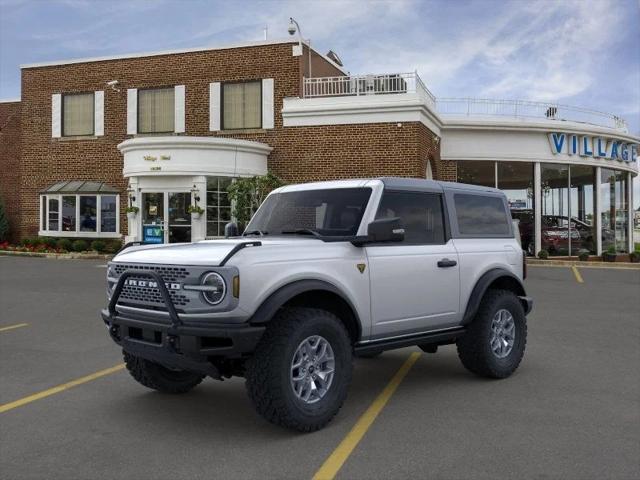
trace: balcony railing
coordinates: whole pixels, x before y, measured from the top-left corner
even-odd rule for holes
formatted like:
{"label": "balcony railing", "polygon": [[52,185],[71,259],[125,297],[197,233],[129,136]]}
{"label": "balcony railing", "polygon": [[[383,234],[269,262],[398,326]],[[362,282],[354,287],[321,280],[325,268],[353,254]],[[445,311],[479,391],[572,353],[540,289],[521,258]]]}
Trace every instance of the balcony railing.
{"label": "balcony railing", "polygon": [[435,97],[426,87],[416,72],[403,73],[371,75],[304,78],[304,98],[347,96],[380,95],[385,94],[398,94],[415,93],[424,96],[430,105],[435,106]]}
{"label": "balcony railing", "polygon": [[423,83],[417,72],[388,74],[305,78],[303,84],[303,98],[361,96],[396,94],[419,94],[427,105],[442,115],[473,116],[488,116],[530,119],[542,119],[583,123],[615,129],[628,133],[627,122],[618,116],[594,110],[555,103],[518,100],[502,100],[467,98],[436,98]]}
{"label": "balcony railing", "polygon": [[543,119],[584,123],[616,129],[628,132],[626,120],[617,116],[594,110],[555,103],[540,102],[517,100],[502,100],[467,98],[437,98],[436,107],[439,114],[444,115],[479,116],[492,116],[531,119]]}

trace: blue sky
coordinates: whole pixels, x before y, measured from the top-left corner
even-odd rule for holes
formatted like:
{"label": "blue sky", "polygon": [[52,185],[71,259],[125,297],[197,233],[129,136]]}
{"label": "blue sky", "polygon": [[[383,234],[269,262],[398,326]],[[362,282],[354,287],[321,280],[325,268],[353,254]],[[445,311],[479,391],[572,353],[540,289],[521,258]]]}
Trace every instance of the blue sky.
{"label": "blue sky", "polygon": [[435,96],[463,96],[554,101],[617,114],[628,120],[631,133],[640,134],[640,3],[636,0],[424,0],[359,1],[343,0],[314,1],[111,0],[0,0],[0,100],[20,96],[20,64],[61,59],[224,44],[262,39],[267,25],[270,39],[287,37],[288,17],[298,19],[305,37],[311,37],[312,45],[322,52],[332,49],[340,55],[347,69],[353,73],[403,72],[416,70]]}

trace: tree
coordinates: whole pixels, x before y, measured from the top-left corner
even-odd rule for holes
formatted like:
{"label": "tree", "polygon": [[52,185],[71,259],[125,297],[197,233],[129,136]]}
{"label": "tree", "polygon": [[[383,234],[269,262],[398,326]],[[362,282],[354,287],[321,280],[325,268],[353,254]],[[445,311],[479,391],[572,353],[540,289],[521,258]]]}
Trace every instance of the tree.
{"label": "tree", "polygon": [[236,221],[240,225],[246,225],[253,214],[271,191],[285,184],[284,182],[270,172],[265,175],[238,179],[229,185],[227,189],[232,206],[232,214]]}
{"label": "tree", "polygon": [[9,223],[4,206],[4,203],[0,197],[0,242],[7,241],[9,237]]}

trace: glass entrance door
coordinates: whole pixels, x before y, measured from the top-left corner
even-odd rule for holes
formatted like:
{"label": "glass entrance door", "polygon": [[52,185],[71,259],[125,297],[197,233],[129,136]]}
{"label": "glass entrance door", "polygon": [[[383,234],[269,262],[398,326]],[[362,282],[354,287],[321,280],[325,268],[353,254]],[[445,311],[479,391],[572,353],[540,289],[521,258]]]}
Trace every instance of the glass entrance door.
{"label": "glass entrance door", "polygon": [[142,241],[146,243],[165,243],[165,203],[164,198],[165,194],[161,192],[146,193],[146,192],[142,194]]}
{"label": "glass entrance door", "polygon": [[190,193],[182,192],[168,192],[168,243],[191,242],[191,215],[187,210],[191,201],[191,197]]}
{"label": "glass entrance door", "polygon": [[191,242],[191,215],[186,211],[192,199],[189,192],[144,192],[142,196],[142,240],[146,243],[168,243]]}

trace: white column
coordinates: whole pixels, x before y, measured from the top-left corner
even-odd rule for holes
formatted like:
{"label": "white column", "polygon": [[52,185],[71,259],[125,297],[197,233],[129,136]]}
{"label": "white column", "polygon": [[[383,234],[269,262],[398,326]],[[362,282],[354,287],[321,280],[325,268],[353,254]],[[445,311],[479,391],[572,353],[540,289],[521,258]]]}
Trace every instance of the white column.
{"label": "white column", "polygon": [[62,133],[62,127],[61,123],[62,113],[62,94],[52,94],[52,116],[51,120],[52,128],[52,138],[60,138]]}
{"label": "white column", "polygon": [[275,121],[274,116],[275,116],[274,101],[274,78],[267,78],[262,80],[262,129],[273,129]]}
{"label": "white column", "polygon": [[596,254],[601,257],[602,254],[602,226],[601,191],[600,185],[601,179],[601,167],[596,167],[596,178],[594,188],[595,216],[594,223],[596,231]]}
{"label": "white column", "polygon": [[185,133],[185,85],[178,85],[174,87],[174,129],[175,133]]}
{"label": "white column", "polygon": [[127,134],[132,135],[137,134],[137,89],[127,89]]}
{"label": "white column", "polygon": [[[128,224],[127,233],[125,236],[125,243],[142,240],[142,201],[141,194],[138,187],[139,185],[137,177],[132,177],[129,181],[129,189],[133,190],[133,195],[136,200],[132,202],[132,206],[136,206],[139,208],[139,212],[132,219],[127,215],[128,219],[127,226]],[[127,197],[127,205],[129,204],[129,200]],[[128,191],[126,195],[129,195]]]}
{"label": "white column", "polygon": [[539,162],[535,162],[534,167],[534,214],[535,248],[534,256],[542,249],[541,244],[541,227],[542,205],[541,176],[541,167]]}
{"label": "white column", "polygon": [[94,136],[104,136],[104,91],[94,91]]}
{"label": "white column", "polygon": [[206,194],[207,179],[206,176],[193,176],[193,184],[198,192],[194,194],[201,198],[197,205],[205,210],[205,212],[197,219],[191,218],[191,241],[194,242],[204,240],[206,236]]}
{"label": "white column", "polygon": [[213,82],[209,84],[209,131],[219,131],[221,128],[221,86],[220,82]]}
{"label": "white column", "polygon": [[633,225],[634,216],[633,201],[633,178],[631,173],[627,172],[628,199],[628,252],[630,253],[634,251],[634,245],[633,236],[634,232]]}

